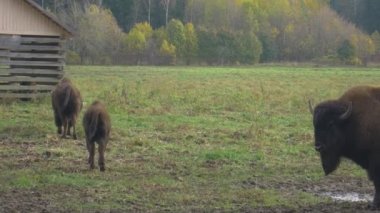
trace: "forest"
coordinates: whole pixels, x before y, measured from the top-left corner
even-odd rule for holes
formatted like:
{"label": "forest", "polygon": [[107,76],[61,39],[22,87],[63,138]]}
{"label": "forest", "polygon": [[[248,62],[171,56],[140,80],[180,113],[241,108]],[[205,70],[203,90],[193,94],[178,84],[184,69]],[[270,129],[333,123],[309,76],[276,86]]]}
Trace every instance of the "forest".
{"label": "forest", "polygon": [[209,65],[234,65],[273,62],[313,62],[331,65],[341,64],[356,65],[365,65],[370,61],[378,61],[380,53],[380,22],[380,1],[374,0],[206,0],[70,0],[34,0],[44,8],[54,14],[75,32],[74,36],[67,44],[67,59],[69,64],[111,64],[156,65],[192,64]]}

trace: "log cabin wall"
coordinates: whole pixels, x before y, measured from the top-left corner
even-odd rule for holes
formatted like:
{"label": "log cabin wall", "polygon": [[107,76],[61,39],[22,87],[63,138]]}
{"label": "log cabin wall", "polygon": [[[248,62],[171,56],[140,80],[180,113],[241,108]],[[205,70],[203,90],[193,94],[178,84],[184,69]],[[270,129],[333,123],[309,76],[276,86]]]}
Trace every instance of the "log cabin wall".
{"label": "log cabin wall", "polygon": [[52,90],[64,73],[63,70],[64,64],[64,51],[62,45],[64,41],[60,37],[48,36],[21,36],[19,35],[7,36],[2,35],[0,39],[0,98],[34,98],[48,94]]}
{"label": "log cabin wall", "polygon": [[42,8],[32,0],[0,0],[0,98],[21,98],[26,99],[35,98],[48,95],[62,77],[64,73],[64,58],[65,60],[64,43],[67,38],[71,37],[73,33],[53,15]]}

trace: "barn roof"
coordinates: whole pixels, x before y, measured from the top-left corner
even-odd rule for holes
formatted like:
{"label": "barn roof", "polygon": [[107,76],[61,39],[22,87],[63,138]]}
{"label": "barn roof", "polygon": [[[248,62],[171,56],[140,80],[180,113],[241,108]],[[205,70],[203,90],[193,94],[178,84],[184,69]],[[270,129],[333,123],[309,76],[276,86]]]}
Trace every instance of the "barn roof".
{"label": "barn roof", "polygon": [[23,0],[27,3],[40,12],[46,17],[65,31],[71,36],[74,34],[74,31],[69,27],[57,19],[54,15],[50,13],[45,10],[35,2],[32,0]]}

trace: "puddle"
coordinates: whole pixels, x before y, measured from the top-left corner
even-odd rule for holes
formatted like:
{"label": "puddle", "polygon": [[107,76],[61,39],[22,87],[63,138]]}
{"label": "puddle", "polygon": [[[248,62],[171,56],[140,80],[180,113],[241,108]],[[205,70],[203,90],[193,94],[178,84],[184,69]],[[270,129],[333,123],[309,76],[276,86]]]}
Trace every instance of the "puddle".
{"label": "puddle", "polygon": [[324,192],[326,193],[321,193],[322,196],[326,196],[331,198],[334,200],[339,201],[358,202],[368,202],[372,201],[373,197],[372,195],[367,194],[349,193],[340,193],[328,192]]}

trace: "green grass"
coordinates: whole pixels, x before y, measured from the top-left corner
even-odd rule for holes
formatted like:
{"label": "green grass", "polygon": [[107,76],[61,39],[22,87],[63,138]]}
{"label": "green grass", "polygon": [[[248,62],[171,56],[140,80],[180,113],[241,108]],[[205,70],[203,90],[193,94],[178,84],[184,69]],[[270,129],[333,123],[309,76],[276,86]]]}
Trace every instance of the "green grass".
{"label": "green grass", "polygon": [[[83,111],[78,122],[78,141],[61,139],[56,135],[49,98],[30,102],[0,103],[0,184],[0,192],[7,194],[16,189],[40,191],[44,198],[60,210],[81,212],[117,210],[124,211],[227,211],[252,210],[258,208],[281,208],[296,209],[331,200],[317,196],[304,188],[321,183],[325,178],[321,169],[319,157],[313,148],[313,137],[311,117],[306,103],[310,98],[314,103],[337,97],[350,87],[362,84],[377,85],[380,80],[380,68],[324,68],[268,66],[246,67],[127,67],[71,66],[66,68],[68,75],[81,91],[86,107],[97,99],[105,101],[112,120],[111,140],[106,153],[106,172],[90,171],[86,163],[87,154],[81,122]],[[365,171],[345,160],[333,177],[346,177],[366,181]]]}

